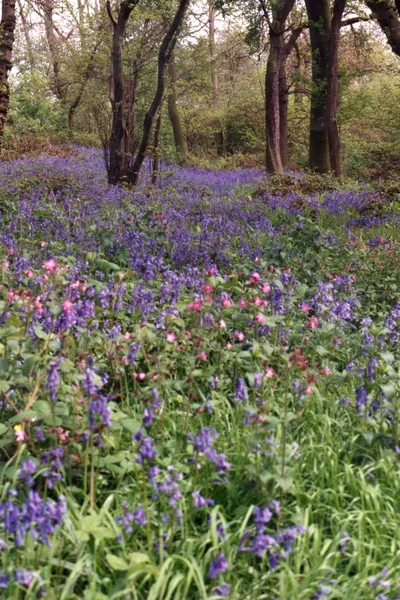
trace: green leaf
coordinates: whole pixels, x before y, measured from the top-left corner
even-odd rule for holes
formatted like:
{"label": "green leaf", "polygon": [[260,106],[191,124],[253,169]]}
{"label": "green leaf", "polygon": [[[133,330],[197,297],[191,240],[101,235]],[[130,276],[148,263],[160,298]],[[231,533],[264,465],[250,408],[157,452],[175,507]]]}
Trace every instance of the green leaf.
{"label": "green leaf", "polygon": [[128,563],[123,559],[115,555],[109,554],[107,554],[106,557],[107,562],[111,568],[115,571],[126,571],[130,568],[129,567]]}

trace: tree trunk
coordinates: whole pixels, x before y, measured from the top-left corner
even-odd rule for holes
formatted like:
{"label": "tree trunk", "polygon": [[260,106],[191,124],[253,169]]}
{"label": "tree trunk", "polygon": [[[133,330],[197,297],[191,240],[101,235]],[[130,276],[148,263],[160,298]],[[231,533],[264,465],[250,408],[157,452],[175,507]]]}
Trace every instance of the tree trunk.
{"label": "tree trunk", "polygon": [[176,101],[176,91],[177,77],[174,58],[173,54],[168,64],[168,69],[170,81],[170,89],[168,95],[168,112],[172,127],[175,145],[179,164],[183,166],[187,163],[188,151],[187,144],[185,139],[181,120]]}
{"label": "tree trunk", "polygon": [[2,0],[2,14],[0,24],[0,141],[3,136],[9,105],[10,89],[8,79],[9,72],[12,67],[12,55],[14,39],[14,34],[16,22],[15,0]]}
{"label": "tree trunk", "polygon": [[283,174],[283,167],[281,155],[280,135],[281,131],[280,124],[280,79],[283,50],[283,33],[277,33],[270,30],[270,46],[266,73],[265,86],[266,108],[266,168],[268,173],[272,173]]}
{"label": "tree trunk", "polygon": [[279,84],[279,119],[280,133],[279,131],[280,139],[280,152],[282,165],[283,169],[288,168],[289,162],[288,135],[288,119],[289,97],[289,92],[286,71],[286,58],[283,58],[280,63]]}
{"label": "tree trunk", "polygon": [[368,7],[376,18],[382,30],[385,34],[392,49],[399,57],[400,55],[400,0],[396,0],[396,4],[391,0],[365,0]]}
{"label": "tree trunk", "polygon": [[[209,45],[210,67],[210,71],[212,91],[212,102],[214,110],[217,114],[219,107],[219,92],[218,79],[216,67],[216,53],[215,30],[215,9],[213,0],[209,0]],[[222,156],[224,151],[224,136],[219,119],[216,119],[215,126],[215,133],[214,135],[216,148],[218,156]]]}
{"label": "tree trunk", "polygon": [[285,29],[286,21],[294,5],[294,0],[278,0],[273,6],[272,11],[273,19],[271,24],[266,4],[263,0],[261,5],[269,25],[269,35],[270,45],[265,82],[265,95],[266,101],[265,108],[266,130],[266,172],[282,174],[284,169],[288,162],[287,130],[288,93],[286,74],[286,60],[294,44],[285,44]]}
{"label": "tree trunk", "polygon": [[53,74],[53,92],[60,101],[64,99],[65,92],[60,73],[59,42],[55,34],[53,18],[54,8],[53,0],[46,0],[40,5],[42,6],[45,30]]}
{"label": "tree trunk", "polygon": [[312,80],[311,103],[309,164],[310,168],[320,173],[326,173],[330,171],[330,165],[328,131],[327,99],[328,93],[329,62],[330,44],[331,13],[329,0],[305,0],[308,14],[312,54]]}
{"label": "tree trunk", "polygon": [[346,0],[335,0],[334,2],[332,19],[331,24],[329,66],[328,89],[327,107],[328,127],[328,135],[330,158],[330,167],[334,174],[340,179],[342,175],[342,171],[340,151],[340,140],[337,120],[337,116],[339,104],[339,45],[341,21],[346,4]]}
{"label": "tree trunk", "polygon": [[127,179],[130,185],[136,186],[141,168],[145,159],[150,139],[153,122],[161,104],[164,95],[165,87],[165,70],[173,52],[190,0],[180,0],[179,5],[174,18],[162,42],[159,53],[158,60],[158,76],[157,89],[152,103],[149,110],[145,116],[142,137],[136,157],[132,168],[128,169],[127,175]]}
{"label": "tree trunk", "polygon": [[152,179],[151,177],[152,185],[154,186],[157,184],[159,175],[160,159],[159,145],[161,128],[162,120],[162,103],[161,103],[155,127],[154,139],[153,154]]}
{"label": "tree trunk", "polygon": [[122,52],[124,35],[129,18],[135,4],[124,0],[120,5],[120,9],[118,15],[117,20],[112,16],[110,3],[107,1],[107,9],[113,25],[111,64],[110,97],[112,108],[112,126],[107,169],[108,171],[108,180],[110,184],[116,184],[120,182],[124,176],[126,171],[125,138],[126,134],[124,102],[124,90]]}

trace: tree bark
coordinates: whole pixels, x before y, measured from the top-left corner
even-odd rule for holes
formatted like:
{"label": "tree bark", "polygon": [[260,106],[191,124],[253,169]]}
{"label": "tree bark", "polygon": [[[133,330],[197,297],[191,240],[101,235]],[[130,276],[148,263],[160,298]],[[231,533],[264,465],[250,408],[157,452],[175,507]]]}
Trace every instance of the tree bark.
{"label": "tree bark", "polygon": [[0,140],[2,139],[8,111],[10,94],[10,88],[8,80],[8,74],[12,67],[12,57],[16,19],[15,0],[2,0],[2,15],[0,23]]}
{"label": "tree bark", "polygon": [[168,70],[170,82],[170,88],[167,100],[169,117],[171,122],[177,155],[179,164],[183,166],[187,163],[188,151],[187,144],[185,139],[180,115],[177,107],[176,94],[177,75],[175,65],[174,55],[172,54],[171,58],[168,64]]}
{"label": "tree bark", "polygon": [[[219,104],[219,92],[218,77],[216,67],[216,52],[215,29],[215,9],[213,0],[209,0],[209,45],[210,67],[210,71],[212,91],[212,101],[213,107],[216,113],[218,112]],[[222,156],[224,152],[224,136],[219,119],[216,119],[215,126],[215,133],[214,135],[216,148],[218,156]]]}
{"label": "tree bark", "polygon": [[174,18],[162,42],[159,53],[158,60],[158,74],[157,89],[152,103],[149,110],[145,116],[142,137],[136,157],[132,168],[128,169],[127,176],[127,180],[134,188],[137,183],[139,174],[144,161],[149,144],[153,122],[161,104],[164,95],[165,87],[165,71],[174,49],[190,0],[180,0],[179,5]]}
{"label": "tree bark", "polygon": [[333,11],[331,24],[330,41],[329,69],[328,84],[327,110],[328,128],[328,135],[330,158],[330,167],[334,174],[340,179],[342,175],[342,169],[340,151],[340,140],[337,120],[337,116],[339,104],[339,46],[341,22],[347,0],[334,0]]}
{"label": "tree bark", "polygon": [[330,171],[327,104],[328,90],[329,65],[331,17],[330,0],[305,0],[308,15],[312,54],[312,84],[311,99],[310,132],[309,165],[311,169],[320,173],[326,173]]}
{"label": "tree bark", "polygon": [[156,122],[154,136],[153,154],[152,177],[151,179],[153,187],[157,184],[159,175],[160,165],[160,157],[159,146],[161,129],[162,119],[162,103],[161,103],[159,111]]}
{"label": "tree bark", "polygon": [[280,79],[283,48],[283,35],[270,31],[270,46],[266,73],[265,86],[266,108],[266,168],[268,173],[272,173],[283,174],[283,167],[281,155],[280,138],[281,129],[280,124]]}
{"label": "tree bark", "polygon": [[107,9],[113,28],[111,62],[110,97],[112,109],[112,124],[108,163],[107,167],[108,173],[108,180],[110,184],[116,184],[120,182],[126,173],[126,156],[124,151],[125,145],[126,130],[125,123],[123,64],[123,42],[127,24],[131,13],[138,0],[131,2],[127,0],[123,0],[120,5],[119,12],[116,20],[112,14],[110,2],[107,2]]}
{"label": "tree bark", "polygon": [[294,0],[280,0],[272,7],[272,22],[270,21],[265,1],[260,2],[269,26],[269,34],[270,46],[265,81],[265,96],[266,100],[265,109],[266,131],[266,172],[282,174],[285,166],[288,162],[287,139],[287,115],[288,103],[286,73],[286,60],[288,55],[285,51],[285,27],[286,21],[294,5]]}
{"label": "tree bark", "polygon": [[376,18],[392,49],[400,57],[400,0],[396,0],[396,4],[391,0],[366,0],[366,4]]}

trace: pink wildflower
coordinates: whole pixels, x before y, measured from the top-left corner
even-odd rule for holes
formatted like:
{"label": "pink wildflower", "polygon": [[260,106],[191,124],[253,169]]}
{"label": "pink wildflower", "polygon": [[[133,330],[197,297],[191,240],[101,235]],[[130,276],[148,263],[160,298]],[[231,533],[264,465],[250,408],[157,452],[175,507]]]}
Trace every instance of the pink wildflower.
{"label": "pink wildflower", "polygon": [[318,324],[318,319],[314,316],[312,316],[309,322],[309,326],[312,330],[313,329],[317,328]]}
{"label": "pink wildflower", "polygon": [[176,340],[176,336],[174,332],[168,332],[166,338],[166,339],[168,343],[172,343]]}
{"label": "pink wildflower", "polygon": [[265,317],[262,313],[258,313],[255,317],[255,319],[258,323],[262,323],[261,324],[265,322]]}
{"label": "pink wildflower", "polygon": [[301,306],[301,311],[305,313],[307,313],[311,308],[311,306],[309,304],[305,303],[304,302]]}
{"label": "pink wildflower", "polygon": [[62,306],[62,307],[64,311],[68,313],[71,312],[71,311],[73,307],[73,303],[69,300],[65,300]]}
{"label": "pink wildflower", "polygon": [[206,362],[208,359],[207,355],[205,351],[203,351],[199,353],[197,357],[200,360]]}
{"label": "pink wildflower", "polygon": [[54,271],[57,265],[55,260],[54,259],[50,259],[46,261],[45,260],[44,267],[47,271],[52,272]]}
{"label": "pink wildflower", "polygon": [[254,284],[258,284],[261,278],[260,274],[256,272],[254,272],[250,275],[249,279],[250,283]]}
{"label": "pink wildflower", "polygon": [[265,370],[265,376],[269,378],[272,378],[274,376],[275,372],[273,368],[269,367]]}
{"label": "pink wildflower", "polygon": [[264,283],[262,287],[262,289],[263,293],[268,294],[271,290],[270,285],[268,283]]}

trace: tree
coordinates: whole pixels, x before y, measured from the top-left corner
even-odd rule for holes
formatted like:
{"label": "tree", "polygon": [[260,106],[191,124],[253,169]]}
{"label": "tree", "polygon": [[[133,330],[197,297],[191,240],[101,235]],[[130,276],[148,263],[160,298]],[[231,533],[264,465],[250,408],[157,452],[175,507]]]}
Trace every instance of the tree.
{"label": "tree", "polygon": [[[131,105],[126,102],[122,57],[122,48],[127,24],[132,11],[140,0],[129,1],[123,0],[120,5],[118,17],[114,18],[109,0],[107,6],[109,16],[113,26],[111,96],[113,119],[109,150],[108,177],[110,183],[117,184],[124,180],[130,185],[135,186],[148,149],[154,120],[158,112],[164,96],[166,68],[171,58],[190,0],[180,0],[172,21],[165,33],[158,54],[158,68],[156,92],[144,119],[142,136],[135,157],[133,150],[129,145],[133,135],[132,131],[126,136],[126,122],[132,109]],[[129,152],[126,152],[127,144]]]}
{"label": "tree", "polygon": [[337,116],[339,104],[339,47],[340,31],[344,9],[346,4],[346,0],[334,0],[332,15],[330,37],[329,64],[328,86],[327,99],[327,123],[329,150],[330,168],[335,175],[340,178],[342,175],[342,171],[340,149],[340,140],[337,120]]}
{"label": "tree", "polygon": [[8,111],[10,95],[10,88],[8,80],[8,74],[12,67],[12,57],[14,38],[14,34],[16,22],[16,7],[15,0],[2,0],[2,9],[0,25],[0,140],[3,136]]}
{"label": "tree", "polygon": [[400,55],[400,0],[365,0],[368,7],[372,12],[373,16],[376,18],[382,30],[385,34],[392,49],[399,57]]}
{"label": "tree", "polygon": [[311,169],[321,173],[329,172],[330,168],[329,147],[327,119],[327,104],[329,69],[331,13],[330,0],[305,0],[308,16],[312,55],[312,90],[311,97],[310,130],[309,165]]}
{"label": "tree", "polygon": [[171,58],[168,64],[169,82],[169,88],[167,100],[168,106],[168,112],[172,127],[175,145],[179,163],[183,166],[187,163],[188,153],[188,149],[183,130],[181,118],[177,106],[177,94],[176,90],[177,86],[177,76],[174,53]]}

